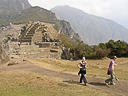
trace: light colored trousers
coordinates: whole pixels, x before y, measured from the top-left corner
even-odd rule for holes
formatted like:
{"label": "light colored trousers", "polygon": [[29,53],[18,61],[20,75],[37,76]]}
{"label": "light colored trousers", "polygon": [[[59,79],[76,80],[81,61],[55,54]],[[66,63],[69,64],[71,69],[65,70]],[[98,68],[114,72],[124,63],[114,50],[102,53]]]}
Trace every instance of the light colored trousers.
{"label": "light colored trousers", "polygon": [[109,72],[111,76],[111,77],[104,81],[107,83],[111,82],[111,84],[114,84],[114,79],[115,75],[114,77],[112,70],[109,70]]}

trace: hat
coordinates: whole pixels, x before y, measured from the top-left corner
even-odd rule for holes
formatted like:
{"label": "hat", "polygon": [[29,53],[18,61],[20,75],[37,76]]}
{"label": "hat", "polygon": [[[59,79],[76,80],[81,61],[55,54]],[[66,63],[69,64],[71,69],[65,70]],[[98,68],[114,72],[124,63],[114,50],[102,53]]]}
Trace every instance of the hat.
{"label": "hat", "polygon": [[114,56],[113,55],[113,60],[115,58],[116,59],[118,57]]}

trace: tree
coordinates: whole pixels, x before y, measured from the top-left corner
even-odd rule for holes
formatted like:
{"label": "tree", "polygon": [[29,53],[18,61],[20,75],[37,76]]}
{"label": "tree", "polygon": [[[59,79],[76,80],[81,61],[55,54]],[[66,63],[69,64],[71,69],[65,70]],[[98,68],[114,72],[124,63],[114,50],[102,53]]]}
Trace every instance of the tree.
{"label": "tree", "polygon": [[116,55],[116,49],[117,47],[114,41],[115,40],[110,39],[112,40],[109,40],[108,44],[107,42],[106,45],[107,49],[110,49],[110,52],[108,56],[112,56]]}
{"label": "tree", "polygon": [[123,56],[124,57],[125,52],[126,54],[126,45],[127,47],[126,42],[118,40],[118,41],[115,42],[116,46],[117,46],[116,49],[116,56],[121,57]]}
{"label": "tree", "polygon": [[107,48],[106,45],[107,44],[101,43],[100,42],[98,46],[103,49],[106,49]]}

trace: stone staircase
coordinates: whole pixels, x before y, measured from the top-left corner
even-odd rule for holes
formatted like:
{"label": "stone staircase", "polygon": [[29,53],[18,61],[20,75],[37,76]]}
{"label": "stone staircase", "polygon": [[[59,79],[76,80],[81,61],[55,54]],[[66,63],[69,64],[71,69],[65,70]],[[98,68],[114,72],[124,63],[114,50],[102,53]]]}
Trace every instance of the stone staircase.
{"label": "stone staircase", "polygon": [[19,38],[19,40],[21,43],[23,38],[24,38],[28,31],[30,31],[30,29],[35,25],[31,24],[28,24],[26,28],[25,26],[23,30],[21,30],[21,34]]}
{"label": "stone staircase", "polygon": [[38,23],[36,24],[31,24],[31,26],[23,32],[22,33],[20,38],[19,39],[20,42],[27,42],[31,43],[33,35],[35,34],[35,30],[38,28],[39,24]]}
{"label": "stone staircase", "polygon": [[45,25],[42,25],[38,26],[38,27],[35,31],[35,33],[32,38],[32,41],[31,42],[35,43],[33,44],[41,43],[43,40],[42,41],[43,37],[42,39],[43,35],[43,32],[45,27],[43,26]]}
{"label": "stone staircase", "polygon": [[21,31],[21,36],[20,34],[19,42],[21,42],[21,46],[19,48],[18,44],[16,48],[16,44],[11,44],[10,49],[11,47],[10,51],[10,54],[18,54],[23,55],[27,58],[56,58],[60,59],[61,57],[62,51],[61,49],[55,40],[57,40],[57,38],[56,38],[58,33],[53,27],[53,25],[40,23],[36,22],[32,23],[29,23],[25,28],[24,26],[24,30]]}
{"label": "stone staircase", "polygon": [[53,27],[53,25],[48,24],[50,25],[39,23],[35,22],[37,23],[30,23],[25,27],[24,28],[21,32],[21,34],[19,38],[19,42],[21,42],[21,44],[25,42],[25,43],[32,44],[36,44],[39,43],[37,44],[44,42],[53,42],[57,40],[57,38],[56,38],[58,33]]}

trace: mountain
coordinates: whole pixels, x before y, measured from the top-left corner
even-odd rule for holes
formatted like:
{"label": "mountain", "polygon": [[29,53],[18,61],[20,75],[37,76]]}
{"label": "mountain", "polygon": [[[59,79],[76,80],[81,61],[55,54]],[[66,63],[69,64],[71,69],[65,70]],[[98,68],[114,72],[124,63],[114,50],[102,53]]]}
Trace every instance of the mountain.
{"label": "mountain", "polygon": [[52,12],[43,8],[41,8],[37,6],[33,7],[31,7],[22,11],[22,13],[14,20],[12,21],[17,23],[20,22],[18,23],[23,22],[36,21],[40,21],[50,23],[54,23],[58,20],[57,19],[55,15],[56,14]]}
{"label": "mountain", "polygon": [[69,38],[70,36],[70,39],[78,41],[81,41],[81,39],[78,33],[77,35],[72,28],[69,22],[62,20],[60,20],[61,31],[67,34],[68,36]]}
{"label": "mountain", "polygon": [[71,28],[70,23],[66,22],[68,21],[63,21],[62,19],[62,21],[57,19],[55,13],[54,13],[49,10],[47,10],[43,8],[37,6],[33,7],[29,4],[28,0],[0,0],[0,26],[2,26],[9,25],[11,21],[12,24],[21,24],[28,23],[30,21],[37,21],[53,24],[55,29],[59,32],[62,32],[67,33],[70,38],[70,39],[75,40],[81,41],[80,40],[80,38],[78,34],[74,33],[73,29]]}
{"label": "mountain", "polygon": [[81,38],[81,40],[85,43],[90,45],[94,45],[96,44],[108,42],[110,39],[117,40],[122,40],[126,42],[128,42],[128,37],[127,39],[128,34],[128,30],[122,26],[111,20],[96,16],[92,15],[86,13],[81,10],[65,5],[66,6],[59,6],[55,7],[52,9],[50,10],[53,12],[57,15],[57,18],[61,20],[65,20],[69,22],[70,22],[70,23],[72,27],[76,34],[77,32]]}
{"label": "mountain", "polygon": [[0,0],[0,25],[2,25],[3,23],[3,25],[8,23],[9,22],[11,21],[9,20],[15,19],[18,15],[22,13],[23,10],[28,8],[31,7],[31,6],[28,1],[29,0]]}
{"label": "mountain", "polygon": [[71,27],[69,22],[62,20],[58,20],[56,17],[55,13],[52,12],[43,8],[36,6],[35,7],[31,7],[27,9],[24,10],[21,15],[14,20],[13,19],[13,23],[26,23],[30,21],[37,21],[49,23],[54,24],[54,28],[59,31],[62,32],[67,33],[67,34],[72,40],[76,40],[80,41],[81,39],[78,34],[77,35]]}

